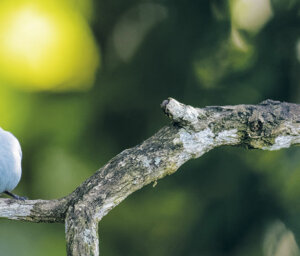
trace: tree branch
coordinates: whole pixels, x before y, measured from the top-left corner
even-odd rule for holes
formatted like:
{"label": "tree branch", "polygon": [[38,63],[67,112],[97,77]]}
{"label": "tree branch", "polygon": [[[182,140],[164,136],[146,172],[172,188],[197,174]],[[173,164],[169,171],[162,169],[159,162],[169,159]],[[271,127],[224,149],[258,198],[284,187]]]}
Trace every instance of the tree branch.
{"label": "tree branch", "polygon": [[67,254],[74,256],[89,255],[94,256],[99,255],[98,225],[98,221],[95,219],[94,212],[87,209],[85,205],[76,204],[75,207],[71,206],[67,213],[65,227],[66,225]]}
{"label": "tree branch", "polygon": [[68,196],[58,200],[28,200],[23,202],[7,199],[0,199],[0,217],[35,222],[65,222],[66,228],[67,249],[68,255],[99,255],[97,226],[99,221],[112,209],[132,193],[148,184],[173,173],[184,163],[192,158],[197,158],[212,149],[224,145],[241,145],[246,147],[267,150],[276,150],[300,143],[300,105],[269,100],[263,102],[258,105],[214,106],[203,108],[196,108],[182,104],[171,98],[164,101],[161,106],[166,115],[171,119],[172,123],[163,128],[150,138],[133,148],[125,150],[112,159]]}
{"label": "tree branch", "polygon": [[14,220],[19,220],[33,222],[47,222],[51,223],[56,222],[64,222],[65,218],[65,213],[67,209],[67,202],[65,199],[55,200],[29,200],[23,201],[12,199],[6,199],[2,198],[4,199],[0,199],[0,217],[9,219]]}

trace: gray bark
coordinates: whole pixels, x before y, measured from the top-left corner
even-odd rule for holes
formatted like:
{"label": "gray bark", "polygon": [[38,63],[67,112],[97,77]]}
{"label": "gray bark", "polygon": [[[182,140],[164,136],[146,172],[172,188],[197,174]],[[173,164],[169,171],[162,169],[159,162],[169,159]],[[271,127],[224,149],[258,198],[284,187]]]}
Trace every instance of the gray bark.
{"label": "gray bark", "polygon": [[71,256],[80,255],[99,255],[98,226],[99,221],[112,209],[133,192],[147,185],[175,172],[182,164],[191,159],[199,157],[213,148],[224,145],[240,145],[249,148],[254,148],[266,150],[276,150],[300,143],[300,105],[269,100],[263,102],[257,105],[215,106],[196,108],[182,104],[171,98],[164,101],[161,106],[166,115],[171,119],[171,123],[164,127],[151,137],[136,147],[125,150],[116,156],[83,183],[73,192],[62,199],[54,200],[34,200],[18,201],[11,199],[0,199],[0,217],[4,218],[34,222],[64,222],[66,227],[67,254]]}

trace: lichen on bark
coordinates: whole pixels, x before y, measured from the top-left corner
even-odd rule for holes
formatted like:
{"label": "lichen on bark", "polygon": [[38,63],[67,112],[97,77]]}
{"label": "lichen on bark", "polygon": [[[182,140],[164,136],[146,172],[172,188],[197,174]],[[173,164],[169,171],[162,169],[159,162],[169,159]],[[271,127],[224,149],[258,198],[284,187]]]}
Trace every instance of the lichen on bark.
{"label": "lichen on bark", "polygon": [[4,218],[34,222],[65,222],[67,247],[68,256],[83,255],[92,255],[96,256],[99,254],[98,223],[107,213],[125,199],[128,195],[145,186],[175,172],[180,166],[190,159],[199,157],[214,148],[224,145],[236,145],[267,150],[276,150],[300,143],[300,105],[269,100],[263,102],[257,105],[215,106],[196,108],[182,104],[170,97],[161,104],[162,109],[171,120],[170,124],[164,127],[151,137],[135,147],[125,150],[116,156],[78,187],[75,191],[63,198],[56,200],[34,200],[18,201],[10,199],[0,199],[0,217]]}

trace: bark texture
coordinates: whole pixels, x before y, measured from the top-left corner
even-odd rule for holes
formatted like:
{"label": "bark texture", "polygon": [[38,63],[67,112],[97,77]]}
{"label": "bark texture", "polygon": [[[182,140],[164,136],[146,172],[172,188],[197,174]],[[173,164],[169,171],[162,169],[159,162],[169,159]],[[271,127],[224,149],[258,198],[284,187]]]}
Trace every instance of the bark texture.
{"label": "bark texture", "polygon": [[241,145],[246,147],[267,150],[276,150],[300,143],[300,105],[267,100],[257,105],[213,106],[202,108],[196,108],[180,103],[170,97],[161,104],[162,109],[171,120],[170,124],[136,147],[125,150],[112,159],[82,184],[73,192],[62,199],[54,200],[34,200],[18,201],[11,199],[0,199],[0,217],[16,220],[21,220],[33,222],[65,222],[66,228],[67,254],[71,256],[80,255],[99,255],[98,222],[112,209],[132,193],[148,184],[173,173],[184,163],[190,159],[199,157],[213,148],[224,145]]}

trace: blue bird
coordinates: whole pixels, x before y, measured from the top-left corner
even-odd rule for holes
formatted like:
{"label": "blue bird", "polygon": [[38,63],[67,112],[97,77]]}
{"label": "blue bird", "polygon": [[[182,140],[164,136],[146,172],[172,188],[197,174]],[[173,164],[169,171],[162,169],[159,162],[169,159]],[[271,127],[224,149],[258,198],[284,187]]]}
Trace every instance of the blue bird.
{"label": "blue bird", "polygon": [[27,198],[16,195],[10,192],[18,185],[21,178],[22,169],[21,167],[22,153],[20,144],[17,138],[11,133],[0,128],[0,193],[4,193],[18,200],[24,200]]}

